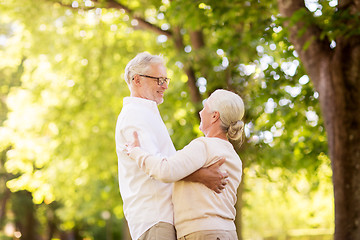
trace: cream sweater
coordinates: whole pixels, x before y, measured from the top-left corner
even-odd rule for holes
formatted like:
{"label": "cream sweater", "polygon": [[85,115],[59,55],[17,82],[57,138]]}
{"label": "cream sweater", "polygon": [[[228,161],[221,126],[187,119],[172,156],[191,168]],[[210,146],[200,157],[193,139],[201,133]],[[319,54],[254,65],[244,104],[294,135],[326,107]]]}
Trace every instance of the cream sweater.
{"label": "cream sweater", "polygon": [[[197,231],[208,230],[236,230],[234,222],[236,212],[235,208],[237,189],[240,183],[242,174],[242,163],[230,142],[217,138],[201,137],[194,140],[181,150],[171,157],[163,158],[151,155],[140,148],[136,147],[130,153],[130,157],[136,160],[139,167],[152,177],[165,182],[175,182],[173,190],[172,200],[174,205],[174,221],[178,238]],[[208,166],[219,160],[219,157],[225,157],[226,161],[221,167],[221,171],[225,171],[229,174],[228,183],[222,193],[218,194],[208,188],[203,184],[185,181],[179,181],[200,168]]]}

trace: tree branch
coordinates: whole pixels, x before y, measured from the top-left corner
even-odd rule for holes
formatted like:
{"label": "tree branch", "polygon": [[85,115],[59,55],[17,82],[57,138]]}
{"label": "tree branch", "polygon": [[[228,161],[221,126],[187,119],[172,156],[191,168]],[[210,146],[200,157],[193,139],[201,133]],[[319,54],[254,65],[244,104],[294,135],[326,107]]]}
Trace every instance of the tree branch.
{"label": "tree branch", "polygon": [[339,0],[338,3],[338,8],[341,9],[350,9],[350,13],[354,14],[359,12],[360,10],[360,0]]}
{"label": "tree branch", "polygon": [[[309,75],[312,79],[314,83],[317,90],[320,83],[318,82],[321,66],[320,66],[325,59],[329,59],[331,55],[330,41],[327,39],[320,40],[321,29],[313,23],[309,24],[306,23],[312,22],[312,16],[310,12],[305,8],[304,0],[278,0],[278,5],[280,13],[285,17],[289,19],[285,24],[289,29],[290,33],[290,40],[293,44],[301,59]],[[292,24],[288,21],[295,15],[293,14],[304,14],[297,20]]]}
{"label": "tree branch", "polygon": [[198,50],[204,47],[205,45],[204,38],[202,30],[192,30],[188,33],[190,34],[190,38],[192,47],[196,50]]}
{"label": "tree branch", "polygon": [[163,30],[159,27],[150,23],[142,18],[135,15],[133,11],[124,5],[117,2],[118,1],[112,0],[108,0],[106,6],[108,8],[118,9],[122,9],[127,13],[132,16],[132,18],[137,20],[140,27],[146,29],[150,30],[158,34],[168,36],[166,37],[170,38],[172,37],[172,33],[171,31]]}
{"label": "tree branch", "polygon": [[91,10],[96,8],[94,7],[84,7],[80,6],[75,8],[73,7],[72,6],[72,5],[65,4],[60,0],[56,1],[53,2],[57,4],[58,4],[63,7],[72,9],[73,10],[79,9],[86,10]]}
{"label": "tree branch", "polygon": [[[135,15],[133,11],[126,6],[117,2],[118,1],[112,0],[107,0],[106,3],[101,7],[111,9],[109,8],[123,10],[128,14],[134,19],[138,20],[138,26],[141,28],[149,30],[154,32],[160,35],[164,35],[171,39],[172,35],[172,32],[167,30],[163,30],[159,27],[150,23],[144,19]],[[62,2],[63,1],[59,0],[54,2],[64,7],[70,8],[74,10],[78,9],[87,10],[95,9],[97,7],[83,7],[79,6],[78,8],[74,8],[70,5],[62,3]],[[93,0],[94,4],[99,2],[97,0]]]}

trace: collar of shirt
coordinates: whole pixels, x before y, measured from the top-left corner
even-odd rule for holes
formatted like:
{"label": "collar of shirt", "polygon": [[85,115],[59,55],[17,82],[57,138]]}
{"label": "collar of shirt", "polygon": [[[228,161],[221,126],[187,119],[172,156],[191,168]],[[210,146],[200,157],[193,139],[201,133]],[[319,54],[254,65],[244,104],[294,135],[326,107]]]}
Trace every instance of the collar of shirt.
{"label": "collar of shirt", "polygon": [[130,104],[135,104],[141,106],[139,105],[146,107],[150,109],[156,113],[158,113],[159,112],[158,107],[156,102],[151,100],[146,99],[137,97],[125,97],[123,100],[123,106]]}

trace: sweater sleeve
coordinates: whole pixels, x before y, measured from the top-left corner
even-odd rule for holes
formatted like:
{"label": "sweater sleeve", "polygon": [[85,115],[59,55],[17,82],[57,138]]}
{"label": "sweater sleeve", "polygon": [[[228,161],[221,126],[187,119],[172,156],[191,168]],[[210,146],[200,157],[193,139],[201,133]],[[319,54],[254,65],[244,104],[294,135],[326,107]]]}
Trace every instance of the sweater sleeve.
{"label": "sweater sleeve", "polygon": [[138,147],[135,148],[130,151],[130,157],[135,160],[140,168],[146,172],[149,176],[153,177],[158,180],[165,182],[173,182],[178,181],[189,175],[202,167],[206,163],[207,157],[206,147],[204,142],[198,139],[196,139],[191,142],[185,147],[181,150],[177,151],[173,156],[167,157],[161,157],[152,155],[142,149]]}

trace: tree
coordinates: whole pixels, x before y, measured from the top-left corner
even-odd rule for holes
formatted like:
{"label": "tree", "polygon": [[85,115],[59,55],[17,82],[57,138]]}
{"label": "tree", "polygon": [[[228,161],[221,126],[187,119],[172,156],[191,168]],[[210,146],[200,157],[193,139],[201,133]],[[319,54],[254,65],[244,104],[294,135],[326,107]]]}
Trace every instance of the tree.
{"label": "tree", "polygon": [[360,170],[359,160],[360,156],[360,112],[358,108],[360,104],[360,31],[359,27],[360,1],[340,0],[336,8],[329,8],[326,1],[321,1],[319,7],[323,12],[323,17],[315,17],[305,7],[304,1],[298,0],[286,1],[278,0],[280,14],[291,20],[287,22],[290,34],[290,39],[299,55],[320,97],[320,102],[327,132],[330,156],[332,163],[335,200],[335,239],[360,239]]}
{"label": "tree", "polygon": [[[337,7],[329,7],[328,2],[324,1],[318,2],[323,9],[323,17],[316,18],[305,6],[305,2],[301,0],[286,1],[278,0],[279,13],[291,20],[283,27],[289,27],[290,41],[298,52],[304,66],[320,96],[320,102],[327,132],[330,153],[333,169],[333,177],[335,200],[335,239],[356,239],[360,237],[360,204],[360,174],[358,161],[360,156],[360,112],[356,110],[360,104],[360,37],[359,22],[360,2],[354,0],[340,1]],[[200,50],[205,46],[204,39],[204,29],[196,28],[189,31],[191,45],[195,50]],[[194,84],[194,65],[185,68],[189,81],[189,86],[193,102],[199,102],[198,88]],[[174,34],[174,41],[178,49],[184,48],[179,33]],[[217,11],[222,15],[221,7],[212,2],[208,2],[215,15]],[[108,1],[114,6],[124,9],[131,13],[128,9],[118,2]],[[184,4],[181,6],[189,9],[188,14],[193,14],[191,6]],[[174,9],[180,5],[177,1],[173,1]],[[193,57],[203,63],[200,53],[200,58]],[[199,67],[199,72],[206,76],[204,72]],[[174,33],[180,28],[176,26]],[[231,83],[226,85],[231,88]],[[226,9],[226,3],[222,2]],[[234,3],[233,7],[238,5]]]}
{"label": "tree", "polygon": [[[121,107],[121,98],[127,95],[127,86],[121,78],[125,64],[137,53],[145,50],[155,53],[162,53],[167,61],[169,77],[173,78],[164,103],[159,107],[176,147],[181,148],[193,138],[200,135],[198,113],[202,100],[217,88],[226,88],[238,92],[246,102],[249,141],[240,153],[245,163],[246,170],[255,165],[265,177],[271,168],[282,168],[289,172],[289,177],[301,169],[307,169],[309,179],[316,182],[316,172],[321,164],[328,164],[326,142],[316,94],[286,34],[286,29],[279,26],[281,22],[275,2],[254,0],[246,1],[126,1],[116,0],[90,1],[44,0],[39,5],[37,1],[10,1],[2,7],[14,21],[15,29],[23,28],[22,40],[7,47],[10,52],[22,53],[26,58],[21,88],[13,88],[8,103],[11,109],[4,126],[13,130],[14,148],[8,156],[6,171],[19,173],[19,177],[7,183],[12,191],[26,189],[32,192],[34,202],[38,204],[60,204],[53,212],[61,222],[60,228],[75,236],[96,236],[98,229],[116,219],[122,219],[122,208],[118,193],[113,139],[115,119]],[[22,119],[27,123],[25,128]]]}
{"label": "tree", "polygon": [[[319,93],[322,112],[324,117],[333,169],[333,177],[335,200],[335,219],[336,224],[335,239],[354,239],[359,238],[360,234],[359,218],[360,214],[360,191],[360,174],[358,161],[360,154],[360,112],[356,110],[360,102],[359,94],[360,90],[359,78],[360,74],[360,45],[359,18],[360,2],[354,0],[340,1],[337,7],[330,7],[326,1],[319,1],[323,10],[323,17],[315,18],[312,13],[306,9],[304,1],[299,0],[287,1],[278,0],[278,4],[280,13],[285,17],[290,18],[290,22],[283,26],[289,28],[291,42],[299,54],[300,58],[316,89]],[[201,54],[201,50],[205,46],[204,27],[190,27],[189,34],[191,45],[199,56],[193,59],[203,64],[202,66],[207,66],[205,59]],[[193,102],[195,103],[200,101],[198,90],[195,84],[196,65],[193,61],[191,66],[186,65],[184,69],[188,77],[188,82]],[[176,47],[180,51],[184,46],[179,29],[187,24],[186,20],[179,24],[177,20],[172,34],[167,31],[157,31],[168,36],[172,36]],[[170,10],[185,7],[189,14],[194,14],[193,9],[194,3],[186,5],[172,0]],[[116,1],[107,1],[110,7],[124,9],[131,14],[129,8]],[[218,12],[222,15],[221,7],[210,1],[208,6],[202,2],[204,9],[210,5],[214,15]],[[139,26],[150,29],[155,25],[143,24]],[[205,72],[198,68],[199,72],[204,76],[209,76]],[[206,19],[206,13],[195,17]],[[141,24],[146,22],[141,18],[137,17]],[[243,25],[239,24],[237,29],[242,30]],[[247,4],[254,4],[250,0]],[[231,88],[231,83],[226,85]],[[226,9],[226,3],[222,2]],[[237,4],[231,6],[236,8]]]}
{"label": "tree", "polygon": [[[104,36],[94,41],[84,41],[76,27],[63,34],[63,41],[56,41],[57,35],[48,36],[40,26],[42,22],[55,21],[60,25],[71,25],[80,18],[72,18],[71,14],[64,21],[65,9],[53,7],[53,4],[39,5],[36,9],[32,8],[36,2],[10,1],[0,7],[8,12],[2,16],[1,21],[8,22],[11,30],[6,39],[6,47],[0,51],[5,56],[1,63],[1,92],[1,105],[10,109],[9,113],[1,108],[1,126],[0,150],[3,151],[1,174],[1,190],[15,192],[31,191],[31,203],[42,206],[41,210],[35,209],[46,231],[62,239],[79,238],[81,229],[81,235],[101,235],[102,224],[118,223],[122,215],[122,204],[119,196],[116,178],[116,162],[114,158],[113,131],[99,131],[99,129],[112,127],[117,111],[111,103],[117,101],[119,93],[127,90],[118,86],[118,82],[106,75],[116,76],[115,67],[111,72],[106,70],[108,62],[101,59],[107,55],[103,53],[107,45],[104,41],[111,38],[101,33],[109,25],[99,26],[91,34]],[[38,227],[32,224],[30,215],[15,225],[25,232],[34,235],[24,226],[32,226],[32,230],[36,231]],[[101,88],[109,90],[108,97],[99,102],[94,95],[98,95]],[[77,58],[63,50],[70,40],[75,45],[71,51],[76,52]],[[113,229],[111,233],[116,238],[122,230]],[[91,51],[87,51],[92,47],[86,46],[89,42],[98,46]],[[121,60],[120,55],[114,57],[111,51],[111,59]],[[78,27],[89,26],[80,20]],[[10,215],[3,206],[1,214]],[[50,9],[53,16],[42,14]],[[30,196],[24,194],[17,194],[18,198]],[[8,206],[14,202],[14,198],[7,201]],[[98,114],[97,109],[105,109],[102,114]],[[48,69],[50,61],[55,70]],[[3,197],[2,205],[5,205],[7,198]],[[8,11],[7,7],[21,11]],[[77,84],[88,87],[78,89]],[[25,47],[24,42],[30,45],[30,49]],[[22,55],[30,56],[25,61]],[[34,22],[26,25],[30,18]],[[117,49],[128,49],[122,45]],[[40,57],[43,64],[37,64]],[[7,66],[16,66],[14,70]],[[58,208],[51,208],[54,203]],[[97,65],[87,69],[86,66]],[[37,32],[33,36],[29,32]],[[25,211],[18,211],[16,213],[25,213]],[[73,138],[74,132],[78,137]],[[22,32],[23,27],[28,30]],[[64,80],[52,81],[60,78]],[[106,103],[106,107],[99,106]],[[14,174],[12,178],[6,176]],[[97,80],[102,75],[101,81]],[[55,230],[53,224],[57,224]],[[11,149],[7,148],[10,143]]]}

